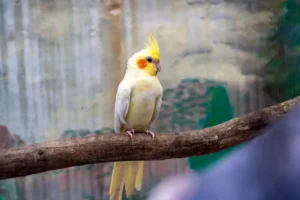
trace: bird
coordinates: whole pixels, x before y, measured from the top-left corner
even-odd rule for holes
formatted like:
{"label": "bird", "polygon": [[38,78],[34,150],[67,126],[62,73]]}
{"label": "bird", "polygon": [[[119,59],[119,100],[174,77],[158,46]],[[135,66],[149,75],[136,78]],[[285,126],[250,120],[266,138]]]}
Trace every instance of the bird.
{"label": "bird", "polygon": [[[128,60],[125,74],[117,89],[114,116],[114,127],[115,133],[126,134],[132,139],[135,133],[144,133],[151,136],[153,140],[156,134],[149,129],[158,117],[162,102],[163,89],[157,75],[161,71],[160,50],[155,34],[149,33],[147,39],[147,41],[144,48],[134,54]],[[142,187],[144,165],[144,161],[125,161],[121,162],[114,162],[109,193],[110,200],[121,200],[124,187],[125,187],[126,197],[128,198],[132,195],[134,188],[138,191],[140,191]]]}

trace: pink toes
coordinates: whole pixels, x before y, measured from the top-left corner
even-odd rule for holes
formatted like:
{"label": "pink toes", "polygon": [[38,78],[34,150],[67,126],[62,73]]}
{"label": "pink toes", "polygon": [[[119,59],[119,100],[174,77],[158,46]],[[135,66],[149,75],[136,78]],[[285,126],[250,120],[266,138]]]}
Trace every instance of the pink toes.
{"label": "pink toes", "polygon": [[133,134],[135,134],[135,130],[133,129],[129,130],[128,130],[124,133],[126,133],[130,136],[131,140],[133,138]]}
{"label": "pink toes", "polygon": [[155,136],[155,135],[152,131],[148,130],[145,131],[146,134],[150,134],[152,138],[153,140]]}
{"label": "pink toes", "polygon": [[[129,135],[132,140],[134,133],[135,135],[135,130],[133,129],[129,130],[128,129],[125,133]],[[154,139],[155,135],[152,131],[148,130],[146,130],[145,133],[149,135],[151,135],[152,139]]]}

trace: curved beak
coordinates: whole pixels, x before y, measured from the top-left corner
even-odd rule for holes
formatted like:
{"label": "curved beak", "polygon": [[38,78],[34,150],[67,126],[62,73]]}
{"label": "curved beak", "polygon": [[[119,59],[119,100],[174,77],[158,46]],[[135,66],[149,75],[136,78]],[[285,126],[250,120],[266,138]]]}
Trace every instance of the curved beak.
{"label": "curved beak", "polygon": [[156,65],[156,67],[159,73],[161,71],[161,67],[160,62],[157,62]]}

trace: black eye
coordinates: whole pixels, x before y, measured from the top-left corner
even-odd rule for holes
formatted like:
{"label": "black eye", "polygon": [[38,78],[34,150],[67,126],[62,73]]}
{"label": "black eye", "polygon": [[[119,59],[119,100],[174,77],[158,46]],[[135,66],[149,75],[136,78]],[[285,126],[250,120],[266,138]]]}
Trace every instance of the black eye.
{"label": "black eye", "polygon": [[148,57],[146,58],[147,62],[152,63],[153,62],[153,58],[152,57]]}

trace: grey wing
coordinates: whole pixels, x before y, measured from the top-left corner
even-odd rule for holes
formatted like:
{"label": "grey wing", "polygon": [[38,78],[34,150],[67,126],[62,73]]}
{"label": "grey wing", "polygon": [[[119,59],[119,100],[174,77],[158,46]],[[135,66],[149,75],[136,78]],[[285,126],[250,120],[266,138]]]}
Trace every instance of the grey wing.
{"label": "grey wing", "polygon": [[152,118],[151,119],[150,126],[155,122],[157,118],[161,107],[162,101],[162,96],[159,96],[156,101],[155,107]]}
{"label": "grey wing", "polygon": [[119,86],[118,89],[116,96],[115,106],[114,117],[114,127],[115,133],[120,133],[123,125],[126,125],[126,121],[125,121],[128,111],[130,103],[131,90],[131,86],[123,81],[122,81]]}

